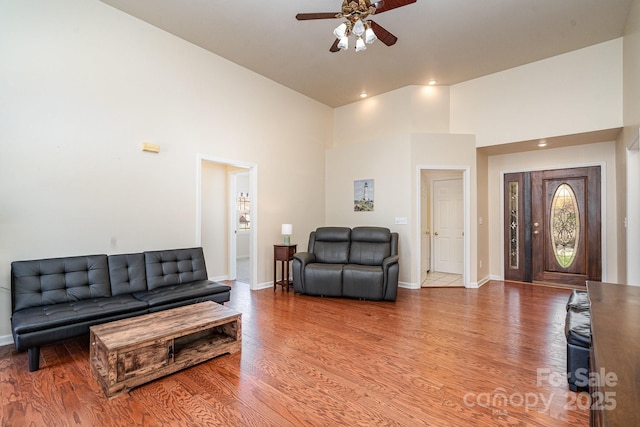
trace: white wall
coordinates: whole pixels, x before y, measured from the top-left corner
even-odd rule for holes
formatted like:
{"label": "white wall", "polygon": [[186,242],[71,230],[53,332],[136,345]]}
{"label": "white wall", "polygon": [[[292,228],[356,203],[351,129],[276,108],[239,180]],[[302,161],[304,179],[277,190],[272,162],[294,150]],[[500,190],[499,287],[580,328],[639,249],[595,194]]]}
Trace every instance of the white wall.
{"label": "white wall", "polygon": [[400,134],[419,133],[449,133],[449,87],[443,86],[408,86],[400,89],[354,103],[335,109],[334,118],[335,122],[333,144],[339,146],[384,139]]}
{"label": "white wall", "polygon": [[[116,253],[190,246],[196,242],[197,154],[258,164],[260,226],[258,237],[258,284],[271,282],[273,243],[281,241],[280,223],[294,223],[294,234],[324,223],[324,153],[333,135],[332,109],[95,0],[23,0],[2,3],[0,14],[0,100],[0,262],[0,336],[9,334],[10,298],[9,293],[10,261],[95,253]],[[160,154],[140,152],[142,140],[160,144]]]}
{"label": "white wall", "polygon": [[636,135],[637,130],[640,126],[640,0],[634,0],[626,24],[623,46],[624,61],[623,59],[624,92],[623,96],[624,116],[624,127],[636,129],[630,131],[626,142],[629,143]]}
{"label": "white wall", "polygon": [[[415,288],[420,286],[420,218],[418,214],[421,197],[417,186],[421,176],[418,167],[468,169],[471,186],[475,186],[475,143],[473,136],[441,134],[400,134],[386,139],[336,147],[327,151],[326,160],[326,187],[327,191],[326,208],[327,225],[352,227],[362,225],[372,225],[386,227],[399,233],[400,278],[401,286]],[[354,180],[375,179],[375,203],[373,212],[353,212]],[[472,255],[469,264],[475,266],[475,226],[470,235]],[[470,211],[475,215],[475,195],[471,194]],[[395,224],[395,217],[405,217],[408,224]],[[472,267],[471,274],[467,273],[468,280],[475,281],[476,274]]]}
{"label": "white wall", "polygon": [[476,134],[478,147],[614,128],[622,126],[622,37],[611,41],[455,85],[451,87],[451,132]]}
{"label": "white wall", "polygon": [[640,126],[640,0],[634,0],[626,24],[624,40],[624,66],[623,70],[624,76],[624,128],[623,141],[624,147],[630,147],[635,144],[627,154],[627,165],[628,175],[626,203],[628,226],[626,230],[627,258],[627,282],[631,284],[640,285],[640,265],[637,261],[640,257],[640,195],[637,190],[640,179],[640,157],[638,153],[638,138]]}
{"label": "white wall", "polygon": [[475,220],[478,216],[477,205],[477,180],[475,139],[473,135],[431,134],[412,134],[411,139],[411,180],[414,185],[412,201],[412,215],[409,222],[414,225],[411,236],[411,243],[413,250],[411,254],[412,274],[412,281],[419,281],[419,268],[414,268],[421,260],[417,253],[420,246],[420,219],[418,213],[421,202],[418,189],[414,186],[420,181],[418,169],[429,169],[454,170],[464,172],[467,185],[464,203],[467,210],[465,217],[465,241],[467,246],[465,250],[465,285],[475,288],[478,284],[477,263],[478,256],[477,249],[479,244],[478,239],[478,230]]}
{"label": "white wall", "polygon": [[[333,148],[326,152],[326,225],[351,227],[368,225],[385,227],[399,233],[400,282],[411,282],[410,263],[405,261],[411,259],[411,223],[404,225],[395,225],[395,217],[406,217],[410,219],[413,194],[410,169],[410,156],[409,135],[399,135],[394,138]],[[374,210],[370,212],[354,212],[354,180],[374,179]]]}
{"label": "white wall", "polygon": [[[357,152],[365,153],[365,164],[371,159],[376,165],[370,167],[369,175],[383,176],[395,185],[408,179],[395,172],[377,169],[377,156],[385,157],[403,166],[407,151],[413,165],[456,165],[470,168],[471,193],[469,210],[471,234],[469,282],[478,284],[497,274],[496,264],[501,259],[489,224],[497,220],[494,201],[489,192],[500,192],[499,185],[490,175],[487,156],[483,153],[476,155],[475,148],[541,138],[622,127],[622,38],[611,41],[449,87],[433,87],[411,86],[335,109],[334,150],[327,155],[327,221],[336,218],[349,223],[353,222],[352,214],[337,215],[338,205],[346,206],[348,182],[355,176],[349,170],[355,162]],[[414,265],[420,261],[414,257],[419,246],[418,219],[411,214],[410,227],[405,226],[410,241],[402,246],[404,263]],[[423,152],[420,145],[407,148],[401,143],[409,136],[412,144],[415,140],[413,134],[428,141]],[[409,272],[401,269],[401,280],[412,284],[420,282],[413,269]],[[532,169],[544,164],[546,160],[531,158]],[[419,195],[410,192],[411,204],[418,204]],[[383,224],[393,219],[388,213],[384,218],[375,218]],[[438,136],[446,133],[454,135],[454,142]],[[616,229],[617,221],[614,215],[608,219],[614,222],[612,230]],[[529,160],[528,154],[521,154],[524,164]],[[608,255],[614,256],[618,249],[613,249]],[[469,140],[473,142],[473,148],[467,146]],[[578,152],[586,148],[573,148]],[[409,181],[416,185],[412,176]]]}

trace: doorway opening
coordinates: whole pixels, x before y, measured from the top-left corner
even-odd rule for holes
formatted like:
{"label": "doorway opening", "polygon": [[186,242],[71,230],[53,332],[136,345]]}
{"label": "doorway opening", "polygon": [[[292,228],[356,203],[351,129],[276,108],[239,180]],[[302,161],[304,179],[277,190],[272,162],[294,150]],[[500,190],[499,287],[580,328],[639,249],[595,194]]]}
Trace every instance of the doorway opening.
{"label": "doorway opening", "polygon": [[[235,280],[246,283],[250,283],[250,272],[249,268],[250,252],[250,241],[249,241],[252,223],[251,221],[252,213],[252,194],[250,190],[250,174],[245,168],[238,172],[232,172],[231,177],[231,184],[232,188],[230,194],[234,199],[231,203],[231,207],[232,213],[230,226],[235,234],[235,269],[231,265],[230,272],[235,271]],[[230,254],[234,253],[232,248]]]}
{"label": "doorway opening", "polygon": [[207,270],[212,280],[236,280],[247,282],[253,290],[257,279],[257,168],[255,164],[202,155],[198,155],[197,172],[196,243],[204,249]]}
{"label": "doorway opening", "polygon": [[504,279],[508,280],[566,285],[584,287],[587,280],[602,281],[602,243],[601,167],[597,166],[524,172],[504,173]]}
{"label": "doorway opening", "polygon": [[419,167],[419,201],[418,205],[419,231],[419,271],[418,275],[419,287],[466,287],[469,275],[469,207],[468,172],[467,168],[445,168]]}

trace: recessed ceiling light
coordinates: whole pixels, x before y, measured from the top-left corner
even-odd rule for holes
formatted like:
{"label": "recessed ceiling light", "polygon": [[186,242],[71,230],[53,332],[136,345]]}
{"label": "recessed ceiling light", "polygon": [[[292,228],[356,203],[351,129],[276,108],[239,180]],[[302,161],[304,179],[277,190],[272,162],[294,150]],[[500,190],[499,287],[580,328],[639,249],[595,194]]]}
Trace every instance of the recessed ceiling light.
{"label": "recessed ceiling light", "polygon": [[361,98],[366,98],[368,96],[366,92],[362,92],[360,95]]}
{"label": "recessed ceiling light", "polygon": [[540,140],[537,144],[537,146],[543,148],[541,147],[546,147],[547,145],[547,141],[543,139],[544,140]]}
{"label": "recessed ceiling light", "polygon": [[428,83],[428,85],[432,86],[437,84],[437,81],[432,79],[432,81],[431,79]]}

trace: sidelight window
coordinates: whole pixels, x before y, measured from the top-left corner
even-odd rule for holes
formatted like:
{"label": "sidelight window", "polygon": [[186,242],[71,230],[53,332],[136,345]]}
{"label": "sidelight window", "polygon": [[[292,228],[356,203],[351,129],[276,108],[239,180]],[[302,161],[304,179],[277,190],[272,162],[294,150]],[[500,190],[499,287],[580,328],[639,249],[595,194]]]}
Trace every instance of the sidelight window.
{"label": "sidelight window", "polygon": [[519,216],[518,207],[519,200],[518,195],[518,181],[509,182],[509,212],[510,216],[509,235],[509,268],[518,270],[519,266],[519,224],[518,220]]}

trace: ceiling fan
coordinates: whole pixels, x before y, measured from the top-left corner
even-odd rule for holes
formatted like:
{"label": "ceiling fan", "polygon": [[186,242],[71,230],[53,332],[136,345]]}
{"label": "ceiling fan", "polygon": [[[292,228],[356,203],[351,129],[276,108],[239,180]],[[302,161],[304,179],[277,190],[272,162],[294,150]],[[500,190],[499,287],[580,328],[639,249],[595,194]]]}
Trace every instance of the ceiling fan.
{"label": "ceiling fan", "polygon": [[367,19],[370,15],[377,14],[416,2],[418,0],[382,0],[378,1],[374,0],[344,0],[340,12],[318,13],[300,13],[296,15],[296,20],[307,20],[322,19],[343,18],[347,20],[341,24],[335,29],[333,34],[337,37],[335,41],[329,50],[335,52],[348,49],[348,38],[351,34],[356,37],[355,51],[360,51],[366,49],[365,43],[369,44],[378,39],[388,46],[394,45],[397,41],[397,37],[392,34],[373,20]]}

